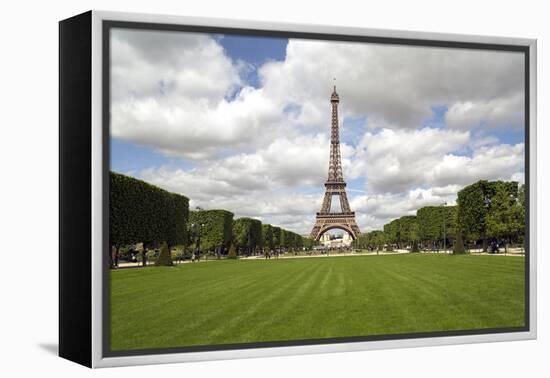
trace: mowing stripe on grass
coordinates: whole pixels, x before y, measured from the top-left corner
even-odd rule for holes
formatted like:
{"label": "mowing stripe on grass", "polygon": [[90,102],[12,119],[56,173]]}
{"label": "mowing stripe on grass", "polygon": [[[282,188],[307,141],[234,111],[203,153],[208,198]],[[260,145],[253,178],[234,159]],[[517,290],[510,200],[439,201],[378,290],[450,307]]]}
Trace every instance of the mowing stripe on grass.
{"label": "mowing stripe on grass", "polygon": [[485,256],[455,256],[432,254],[412,254],[351,257],[329,257],[300,259],[216,261],[196,264],[185,264],[170,268],[156,267],[111,271],[111,350],[142,349],[214,344],[225,344],[287,340],[489,328],[515,327],[524,325],[524,258]]}

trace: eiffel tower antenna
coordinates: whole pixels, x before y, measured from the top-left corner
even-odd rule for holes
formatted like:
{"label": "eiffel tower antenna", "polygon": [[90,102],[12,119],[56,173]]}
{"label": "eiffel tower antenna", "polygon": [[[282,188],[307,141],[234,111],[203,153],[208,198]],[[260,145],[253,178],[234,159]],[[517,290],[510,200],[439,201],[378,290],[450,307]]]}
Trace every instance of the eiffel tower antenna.
{"label": "eiffel tower antenna", "polygon": [[[360,235],[360,231],[355,219],[355,213],[351,210],[347,196],[346,189],[346,182],[344,181],[341,161],[339,135],[338,109],[339,97],[334,84],[334,89],[331,95],[330,100],[332,109],[330,153],[327,181],[325,183],[325,192],[321,209],[316,215],[316,222],[311,232],[310,237],[315,240],[319,240],[322,235],[327,231],[334,228],[341,229],[349,233],[354,240]],[[331,212],[332,197],[336,195],[339,197],[340,202],[341,212]],[[333,78],[334,82],[337,79]]]}

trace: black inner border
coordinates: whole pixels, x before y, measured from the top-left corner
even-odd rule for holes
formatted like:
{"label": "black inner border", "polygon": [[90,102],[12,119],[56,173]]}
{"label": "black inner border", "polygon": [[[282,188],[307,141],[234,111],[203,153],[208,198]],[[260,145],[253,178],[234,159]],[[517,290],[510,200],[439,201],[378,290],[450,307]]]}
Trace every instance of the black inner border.
{"label": "black inner border", "polygon": [[[204,26],[118,21],[102,21],[102,88],[103,192],[103,224],[102,325],[102,357],[138,356],[143,355],[261,348],[284,347],[374,341],[474,335],[519,332],[528,332],[530,328],[530,283],[529,279],[530,249],[530,173],[529,169],[530,157],[530,142],[529,138],[530,118],[530,63],[529,46],[471,42],[460,42],[424,39],[343,35],[319,33],[279,31]],[[525,260],[524,264],[525,280],[524,306],[525,312],[525,326],[517,327],[397,334],[329,338],[231,344],[208,345],[119,351],[110,351],[110,318],[109,239],[109,201],[110,139],[110,32],[112,28],[223,34],[301,39],[311,39],[335,41],[344,41],[396,45],[435,47],[520,52],[524,54],[524,69],[525,107],[524,111],[525,147],[526,226],[525,241]]]}

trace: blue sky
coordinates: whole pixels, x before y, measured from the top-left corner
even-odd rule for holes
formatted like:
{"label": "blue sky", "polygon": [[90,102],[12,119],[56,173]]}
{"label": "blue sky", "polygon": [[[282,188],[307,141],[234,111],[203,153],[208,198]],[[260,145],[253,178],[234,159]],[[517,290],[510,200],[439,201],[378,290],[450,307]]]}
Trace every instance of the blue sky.
{"label": "blue sky", "polygon": [[281,38],[257,37],[234,35],[225,35],[219,38],[219,42],[223,47],[230,58],[235,61],[243,61],[249,64],[252,69],[249,73],[243,77],[247,84],[257,88],[260,84],[257,73],[257,69],[266,62],[273,61],[284,61],[288,39]]}
{"label": "blue sky", "polygon": [[186,169],[190,168],[194,165],[183,159],[175,157],[170,157],[156,151],[152,148],[140,145],[115,138],[111,138],[111,169],[118,172],[138,172],[141,170],[161,166]]}

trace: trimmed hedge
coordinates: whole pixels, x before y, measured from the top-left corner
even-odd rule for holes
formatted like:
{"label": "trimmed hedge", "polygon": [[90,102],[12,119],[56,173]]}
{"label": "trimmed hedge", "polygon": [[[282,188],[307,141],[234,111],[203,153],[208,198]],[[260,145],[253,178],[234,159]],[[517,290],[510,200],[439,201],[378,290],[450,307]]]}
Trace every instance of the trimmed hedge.
{"label": "trimmed hedge", "polygon": [[110,171],[109,231],[109,237],[111,246],[120,246],[141,243],[149,244],[166,242],[169,246],[185,243],[187,236],[186,225],[189,212],[188,207],[189,201],[187,197],[177,194],[171,193],[140,180]]}
{"label": "trimmed hedge", "polygon": [[188,235],[186,224],[189,217],[189,202],[187,198],[180,195],[171,193],[170,197],[167,197],[167,201],[166,206],[168,214],[167,222],[168,226],[166,241],[169,247],[177,245],[187,245]]}
{"label": "trimmed hedge", "polygon": [[262,224],[260,220],[244,217],[236,219],[233,223],[232,232],[233,230],[233,245],[238,249],[244,250],[245,249],[252,253],[256,248],[261,246],[262,240]]}
{"label": "trimmed hedge", "polygon": [[282,247],[288,250],[292,250],[301,249],[304,244],[303,237],[300,235],[291,231],[285,229],[281,229],[280,238],[280,243]]}
{"label": "trimmed hedge", "polygon": [[442,243],[444,237],[447,239],[455,239],[457,232],[457,206],[427,206],[417,210],[417,219],[419,235],[421,241],[428,244],[438,243]]}
{"label": "trimmed hedge", "polygon": [[385,237],[386,235],[386,241],[388,244],[389,249],[387,250],[392,250],[393,245],[396,245],[399,249],[401,239],[399,219],[395,219],[383,226]]}
{"label": "trimmed hedge", "polygon": [[173,263],[171,257],[171,253],[169,248],[166,242],[163,242],[161,246],[159,256],[155,264],[157,266],[173,266]]}
{"label": "trimmed hedge", "polygon": [[352,242],[352,246],[359,249],[378,250],[382,250],[386,242],[386,236],[384,232],[379,230],[363,233],[357,237],[357,239]]}
{"label": "trimmed hedge", "polygon": [[[191,232],[192,230],[191,224],[204,224],[201,228],[201,249],[205,251],[216,250],[214,251],[221,252],[230,246],[232,241],[232,236],[233,220],[234,214],[225,210],[202,210],[198,211],[191,211],[188,224]],[[190,244],[195,244],[197,235],[191,235],[190,240]]]}
{"label": "trimmed hedge", "polygon": [[262,224],[262,246],[263,248],[267,248],[268,251],[271,251],[274,247],[273,226],[272,226],[268,224]]}
{"label": "trimmed hedge", "polygon": [[399,219],[399,231],[400,239],[404,242],[411,246],[413,252],[418,252],[419,231],[416,216],[404,216]]}
{"label": "trimmed hedge", "polygon": [[275,248],[281,248],[281,228],[279,227],[274,226],[272,227],[273,239],[273,243]]}

